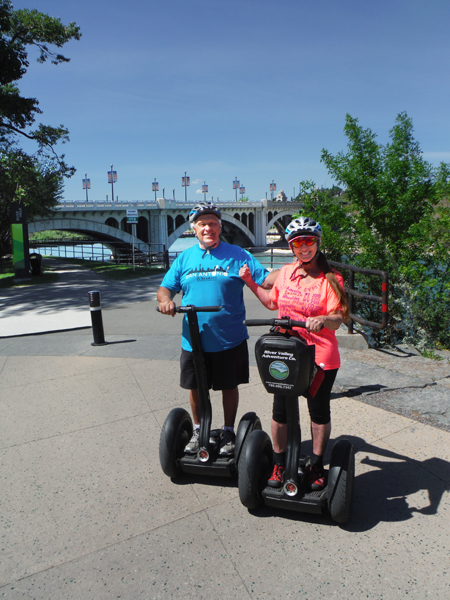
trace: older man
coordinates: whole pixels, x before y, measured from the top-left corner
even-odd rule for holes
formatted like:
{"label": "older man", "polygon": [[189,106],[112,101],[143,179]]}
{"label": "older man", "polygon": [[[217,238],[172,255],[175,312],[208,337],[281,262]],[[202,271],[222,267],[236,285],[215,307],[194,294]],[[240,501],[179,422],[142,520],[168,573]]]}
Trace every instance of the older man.
{"label": "older man", "polygon": [[[249,253],[243,249],[220,240],[221,226],[221,211],[211,202],[200,202],[190,211],[189,220],[199,243],[181,253],[165,276],[157,295],[160,313],[174,316],[175,305],[172,299],[176,292],[183,291],[182,305],[222,305],[222,311],[215,313],[197,313],[209,387],[215,390],[221,390],[224,415],[224,425],[221,437],[219,454],[228,457],[234,453],[235,441],[234,425],[239,401],[238,384],[249,382],[249,364],[247,343],[248,333],[244,324],[245,312],[243,297],[244,282],[239,276],[239,269],[246,264],[251,269],[253,280],[263,287],[270,288],[276,278],[276,272],[270,273]],[[195,454],[199,449],[200,406],[187,321],[183,320],[180,386],[190,390],[190,402],[194,423],[194,432],[185,449],[186,453]]]}

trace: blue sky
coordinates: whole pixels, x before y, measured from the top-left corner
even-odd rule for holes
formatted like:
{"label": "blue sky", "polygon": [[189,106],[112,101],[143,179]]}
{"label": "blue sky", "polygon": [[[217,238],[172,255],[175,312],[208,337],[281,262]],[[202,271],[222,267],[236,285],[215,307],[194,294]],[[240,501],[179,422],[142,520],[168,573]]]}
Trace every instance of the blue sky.
{"label": "blue sky", "polygon": [[119,176],[113,192],[121,200],[153,200],[151,185],[155,177],[167,198],[185,199],[181,179],[185,171],[192,181],[187,194],[190,203],[203,198],[200,187],[205,181],[209,187],[208,199],[234,200],[233,181],[237,175],[252,202],[270,195],[269,186],[273,180],[289,197],[298,192],[300,180],[313,179],[317,185],[331,186],[333,181],[320,161],[321,150],[345,151],[347,141],[343,131],[346,112],[359,119],[360,124],[376,133],[380,143],[386,143],[397,114],[405,110],[413,121],[415,135],[427,160],[435,164],[450,160],[449,77],[450,45],[450,1],[444,0],[117,0],[13,0],[14,8],[32,8],[61,18],[64,24],[74,20],[82,29],[81,41],[68,43],[62,51],[72,62],[56,66],[30,61],[29,73],[18,83],[22,93],[39,99],[43,124],[64,125],[70,130],[70,143],[60,148],[78,172],[65,183],[65,200],[85,200],[82,182],[86,172],[92,184],[88,200],[103,200],[112,193],[106,177],[112,163]]}

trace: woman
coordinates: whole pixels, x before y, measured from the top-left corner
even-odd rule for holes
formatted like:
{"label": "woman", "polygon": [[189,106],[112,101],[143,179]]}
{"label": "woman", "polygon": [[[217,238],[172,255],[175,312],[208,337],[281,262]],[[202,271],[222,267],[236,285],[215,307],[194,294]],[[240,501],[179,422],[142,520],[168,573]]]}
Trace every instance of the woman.
{"label": "woman", "polygon": [[[265,307],[271,310],[279,309],[279,317],[289,317],[295,320],[306,321],[306,329],[293,328],[308,344],[315,344],[315,361],[325,372],[325,376],[314,398],[307,394],[308,405],[311,421],[311,432],[313,448],[309,481],[312,490],[322,490],[326,484],[326,476],[323,464],[324,455],[331,431],[330,401],[331,391],[340,363],[340,357],[335,332],[343,322],[348,319],[349,311],[342,276],[331,268],[320,248],[322,233],[319,223],[310,218],[301,217],[292,221],[286,229],[285,236],[297,261],[283,267],[271,291],[265,290],[255,283],[247,266],[241,267],[239,274]],[[274,470],[267,484],[273,487],[281,487],[283,483],[287,445],[287,425],[285,404],[282,396],[275,395],[271,427],[274,452]]]}

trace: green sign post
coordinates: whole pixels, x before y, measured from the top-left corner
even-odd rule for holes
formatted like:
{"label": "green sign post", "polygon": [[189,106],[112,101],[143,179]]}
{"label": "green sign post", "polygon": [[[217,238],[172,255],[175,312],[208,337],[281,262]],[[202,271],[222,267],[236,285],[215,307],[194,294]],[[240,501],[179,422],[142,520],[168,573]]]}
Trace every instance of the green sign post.
{"label": "green sign post", "polygon": [[16,278],[30,278],[29,245],[25,206],[19,203],[13,203],[11,206],[11,228],[13,259],[13,264]]}

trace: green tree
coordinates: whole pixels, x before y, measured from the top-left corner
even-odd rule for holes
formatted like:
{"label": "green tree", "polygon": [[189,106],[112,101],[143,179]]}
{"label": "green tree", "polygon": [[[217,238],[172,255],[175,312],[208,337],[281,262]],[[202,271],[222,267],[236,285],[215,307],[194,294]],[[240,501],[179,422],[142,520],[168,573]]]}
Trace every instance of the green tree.
{"label": "green tree", "polygon": [[[35,214],[40,204],[43,214],[60,199],[63,178],[72,176],[76,169],[66,164],[64,154],[59,155],[55,148],[58,142],[64,143],[69,140],[68,131],[63,125],[54,127],[41,123],[35,124],[37,116],[41,114],[38,99],[21,96],[17,83],[25,74],[29,65],[28,53],[32,49],[38,49],[37,61],[43,63],[49,60],[55,65],[70,60],[53,49],[60,48],[71,39],[81,39],[79,28],[74,22],[65,27],[60,20],[34,10],[14,10],[10,0],[0,0],[0,217],[0,251],[6,252],[9,238],[9,207],[11,202],[20,200],[27,206],[29,215]],[[22,139],[30,140],[36,144],[36,152],[30,156],[19,148],[18,142]],[[17,168],[20,162],[23,168]],[[34,179],[34,185],[29,184]]]}
{"label": "green tree", "polygon": [[28,155],[20,149],[10,149],[9,152],[0,154],[0,256],[9,252],[10,240],[10,207],[13,202],[21,202],[26,205],[27,217],[31,219],[38,215],[44,216],[50,213],[55,203],[61,199],[62,187],[62,181],[60,173],[49,166],[43,166],[37,158]]}
{"label": "green tree", "polygon": [[[443,163],[436,168],[424,160],[419,144],[414,138],[411,120],[404,111],[398,115],[394,127],[389,131],[390,141],[384,146],[378,143],[373,132],[360,126],[357,119],[347,115],[344,130],[348,139],[348,150],[333,156],[326,150],[322,150],[322,160],[335,181],[345,188],[344,196],[335,196],[312,189],[313,183],[305,182],[302,197],[306,213],[311,210],[324,227],[326,243],[333,258],[341,257],[342,261],[365,267],[388,271],[391,283],[391,320],[389,330],[376,337],[378,343],[383,339],[392,343],[401,340],[421,346],[439,343],[450,347],[450,296],[449,251],[450,243],[449,208],[445,200],[450,190],[450,166]],[[360,291],[380,294],[367,279],[362,278]],[[367,319],[374,320],[372,309],[367,307]]]}

